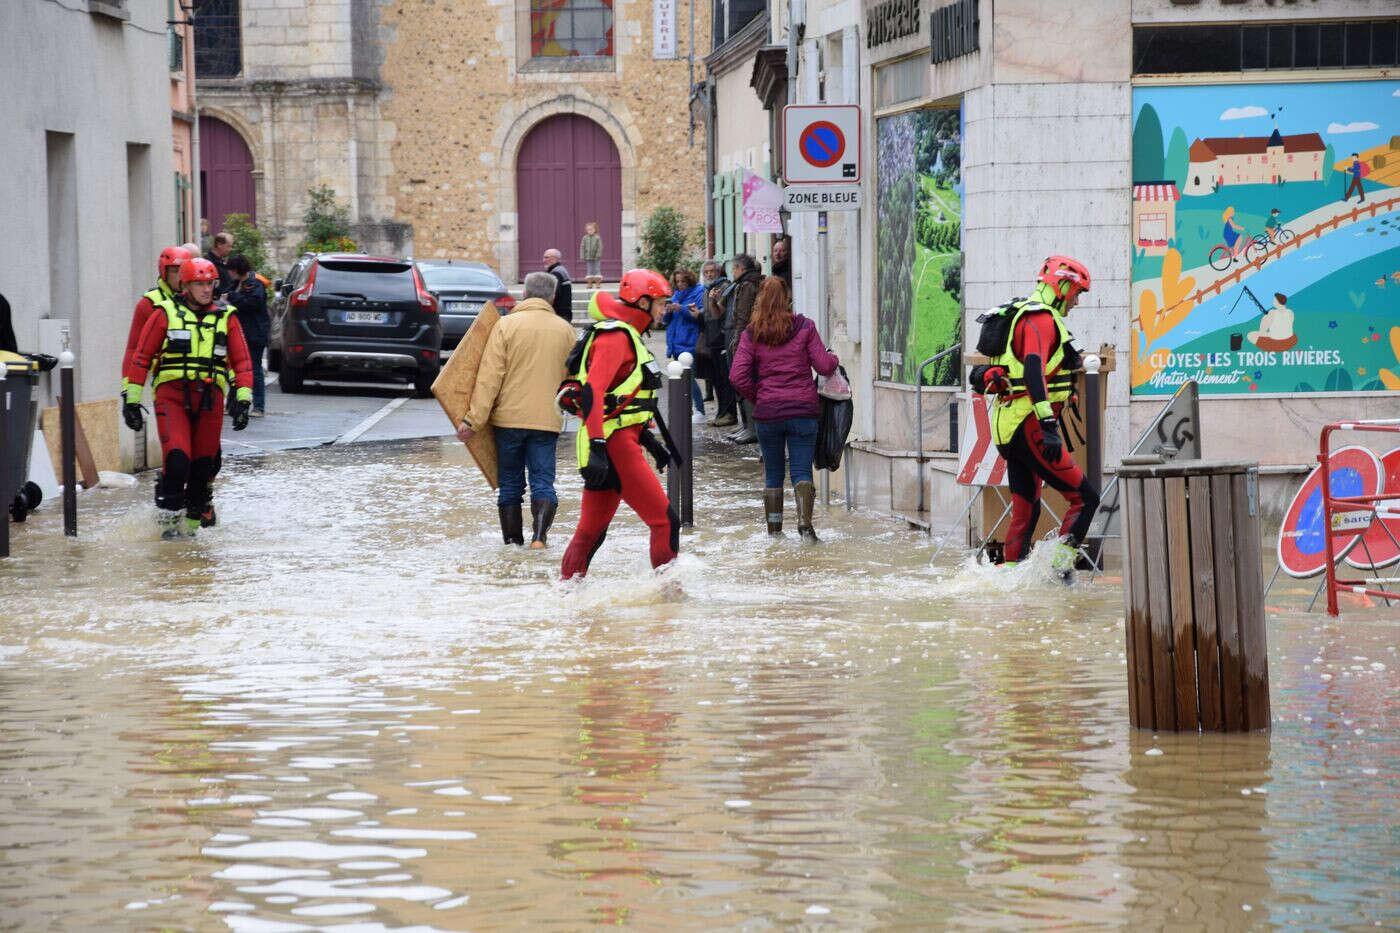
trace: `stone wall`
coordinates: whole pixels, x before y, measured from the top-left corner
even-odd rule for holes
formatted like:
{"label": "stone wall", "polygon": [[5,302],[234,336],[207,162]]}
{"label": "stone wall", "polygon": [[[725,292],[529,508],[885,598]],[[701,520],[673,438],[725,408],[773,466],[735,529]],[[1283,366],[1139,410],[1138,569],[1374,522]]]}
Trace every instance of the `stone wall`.
{"label": "stone wall", "polygon": [[[487,0],[481,12],[465,16],[460,5],[431,0],[388,0],[380,13],[387,36],[381,79],[389,90],[382,105],[383,118],[397,128],[386,153],[393,167],[387,189],[400,215],[411,220],[418,256],[475,258],[492,264],[509,280],[523,272],[518,261],[515,155],[529,130],[540,121],[557,113],[579,113],[604,126],[616,144],[622,164],[622,242],[624,267],[634,258],[638,228],[655,208],[672,205],[686,214],[688,227],[704,222],[704,138],[698,129],[694,145],[688,145],[688,5],[677,4],[678,59],[658,61],[652,58],[652,7],[637,0],[616,0],[613,69],[600,71],[533,70],[519,67],[528,55],[528,2]],[[709,47],[709,4],[695,3],[695,41],[698,51]]]}
{"label": "stone wall", "polygon": [[367,252],[403,255],[413,252],[412,226],[399,216],[388,183],[395,127],[382,116],[382,101],[387,92],[378,73],[385,42],[394,32],[380,22],[384,0],[242,0],[243,72],[237,79],[199,81],[200,112],[227,122],[240,132],[252,152],[258,219],[278,271],[285,271],[296,257],[296,245],[304,236],[303,216],[311,187],[329,186],[349,208],[353,239]]}

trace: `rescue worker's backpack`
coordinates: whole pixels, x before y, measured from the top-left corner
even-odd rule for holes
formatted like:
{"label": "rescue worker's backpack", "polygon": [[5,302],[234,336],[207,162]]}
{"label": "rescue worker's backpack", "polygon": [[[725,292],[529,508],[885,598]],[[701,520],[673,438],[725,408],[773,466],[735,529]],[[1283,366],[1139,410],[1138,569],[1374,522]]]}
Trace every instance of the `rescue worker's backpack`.
{"label": "rescue worker's backpack", "polygon": [[994,359],[1002,355],[1006,350],[1016,310],[1028,299],[1017,298],[982,314],[976,320],[981,327],[975,348],[979,354]]}

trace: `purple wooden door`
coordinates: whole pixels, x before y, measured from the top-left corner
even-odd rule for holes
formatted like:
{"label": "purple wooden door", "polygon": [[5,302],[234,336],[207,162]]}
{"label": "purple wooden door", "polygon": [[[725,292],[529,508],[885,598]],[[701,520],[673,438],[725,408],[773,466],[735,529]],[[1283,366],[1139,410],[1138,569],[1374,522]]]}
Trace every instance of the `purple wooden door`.
{"label": "purple wooden door", "polygon": [[225,215],[232,213],[245,213],[256,223],[255,193],[252,173],[254,166],[250,150],[239,133],[227,123],[210,116],[201,116],[199,120],[200,178],[203,216],[210,220],[210,234],[222,232]]}
{"label": "purple wooden door", "polygon": [[608,133],[592,120],[573,114],[562,114],[546,118],[528,133],[517,156],[517,208],[519,220],[519,275],[543,268],[539,258],[547,248],[558,248],[573,279],[583,280],[586,267],[577,252],[586,222],[596,221],[604,244],[602,274],[608,281],[617,281],[622,271],[621,236],[621,167],[618,152]]}

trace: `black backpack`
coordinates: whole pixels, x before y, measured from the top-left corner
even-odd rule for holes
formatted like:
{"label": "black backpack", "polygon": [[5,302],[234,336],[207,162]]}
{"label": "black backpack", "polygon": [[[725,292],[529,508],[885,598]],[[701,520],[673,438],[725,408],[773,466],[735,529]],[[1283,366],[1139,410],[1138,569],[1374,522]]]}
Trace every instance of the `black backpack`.
{"label": "black backpack", "polygon": [[1009,302],[982,314],[976,320],[981,327],[976,344],[976,349],[979,354],[994,359],[1002,355],[1006,350],[1011,333],[1011,327],[1017,312],[1027,299],[1017,298]]}

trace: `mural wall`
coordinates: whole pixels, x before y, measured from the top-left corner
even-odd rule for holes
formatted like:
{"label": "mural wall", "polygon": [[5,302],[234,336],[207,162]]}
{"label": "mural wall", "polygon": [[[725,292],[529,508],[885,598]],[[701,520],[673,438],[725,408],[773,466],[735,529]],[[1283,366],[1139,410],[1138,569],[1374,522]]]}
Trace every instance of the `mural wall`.
{"label": "mural wall", "polygon": [[1134,88],[1132,243],[1132,392],[1137,395],[1170,395],[1186,379],[1198,380],[1202,394],[1311,393],[1400,389],[1400,80]]}
{"label": "mural wall", "polygon": [[[918,111],[879,119],[876,126],[877,168],[877,318],[880,380],[914,384],[920,361],[961,340],[961,115],[957,108]],[[926,370],[925,385],[955,385],[958,381],[960,364],[955,353]]]}

